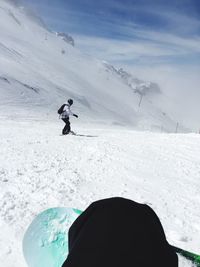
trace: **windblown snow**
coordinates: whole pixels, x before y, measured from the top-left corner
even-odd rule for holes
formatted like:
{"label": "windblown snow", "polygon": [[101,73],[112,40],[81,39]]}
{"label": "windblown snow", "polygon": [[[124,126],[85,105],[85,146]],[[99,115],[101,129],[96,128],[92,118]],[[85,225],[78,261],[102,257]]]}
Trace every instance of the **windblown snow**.
{"label": "windblown snow", "polygon": [[[174,245],[198,253],[200,252],[200,141],[198,134],[173,134],[176,128],[176,122],[156,106],[156,97],[163,94],[155,84],[133,79],[126,73],[81,52],[54,33],[47,30],[39,19],[30,18],[30,13],[5,1],[0,0],[0,29],[1,33],[0,46],[0,175],[0,261],[2,266],[7,267],[19,266],[26,267],[22,251],[22,239],[27,228],[36,215],[45,209],[58,206],[75,207],[84,210],[91,202],[101,198],[120,196],[150,205],[156,212],[161,220],[169,242]],[[70,97],[74,99],[73,111],[79,115],[79,119],[71,118],[72,128],[78,135],[61,136],[63,122],[57,118],[56,110]],[[189,262],[180,258],[180,267],[192,266]]]}

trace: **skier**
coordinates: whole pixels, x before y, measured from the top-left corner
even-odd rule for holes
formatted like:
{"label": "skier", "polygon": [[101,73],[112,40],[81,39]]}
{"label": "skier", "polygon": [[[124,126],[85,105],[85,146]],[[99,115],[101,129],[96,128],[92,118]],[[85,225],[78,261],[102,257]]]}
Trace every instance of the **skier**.
{"label": "skier", "polygon": [[153,210],[148,206],[144,204],[140,204],[130,200],[122,198],[112,198],[97,201],[91,204],[76,220],[72,225],[69,231],[69,254],[62,267],[130,267],[178,267],[178,258],[171,246],[167,242],[163,228],[159,219]]}
{"label": "skier", "polygon": [[62,131],[62,134],[65,135],[69,134],[71,132],[71,128],[69,118],[70,114],[71,115],[77,118],[78,118],[78,115],[77,115],[73,113],[72,112],[70,108],[72,106],[73,102],[73,100],[72,99],[68,99],[68,101],[62,105],[58,111],[59,115],[60,113],[60,118],[64,121],[65,125]]}

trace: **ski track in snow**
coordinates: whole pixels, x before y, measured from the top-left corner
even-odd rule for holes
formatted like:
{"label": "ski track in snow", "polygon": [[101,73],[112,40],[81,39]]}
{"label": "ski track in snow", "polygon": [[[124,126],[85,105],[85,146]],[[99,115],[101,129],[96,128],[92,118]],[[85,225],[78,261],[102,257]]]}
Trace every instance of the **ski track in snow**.
{"label": "ski track in snow", "polygon": [[[59,206],[68,207],[74,207],[84,210],[93,200],[114,196],[120,196],[130,198],[136,201],[148,204],[155,210],[162,222],[169,242],[175,245],[199,253],[200,227],[200,139],[198,134],[159,134],[147,132],[139,132],[117,128],[100,128],[90,126],[87,130],[85,125],[79,125],[75,131],[82,136],[61,136],[60,132],[63,126],[60,122],[20,121],[5,121],[0,123],[1,130],[0,135],[0,145],[1,149],[0,160],[1,164],[0,169],[0,226],[4,230],[0,237],[0,245],[2,249],[0,259],[4,267],[25,266],[22,253],[22,239],[25,231],[35,215],[47,208]],[[185,260],[181,259],[181,266],[190,266]]]}

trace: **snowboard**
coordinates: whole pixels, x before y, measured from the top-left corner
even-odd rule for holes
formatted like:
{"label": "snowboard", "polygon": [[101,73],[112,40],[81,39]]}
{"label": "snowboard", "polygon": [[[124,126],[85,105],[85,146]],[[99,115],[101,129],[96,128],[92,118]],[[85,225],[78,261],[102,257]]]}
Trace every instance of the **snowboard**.
{"label": "snowboard", "polygon": [[[28,266],[29,267],[61,267],[67,257],[68,253],[68,231],[71,225],[82,212],[80,210],[72,208],[62,208],[58,207],[45,210],[36,217],[30,225],[25,233],[23,240],[23,253]],[[183,256],[192,262],[195,266],[200,267],[200,255],[198,255],[193,253],[174,246],[170,246],[175,250],[175,252]]]}
{"label": "snowboard", "polygon": [[81,213],[81,211],[76,209],[70,208],[62,208],[58,207],[45,210],[36,217],[30,225],[26,231],[23,240],[23,253],[28,267],[61,267],[67,257],[68,253],[68,231],[70,227],[75,220]]}
{"label": "snowboard", "polygon": [[63,136],[74,135],[78,135],[73,131],[71,131],[67,134],[62,134],[59,136]]}
{"label": "snowboard", "polygon": [[77,135],[74,131],[70,131],[69,134],[72,135]]}

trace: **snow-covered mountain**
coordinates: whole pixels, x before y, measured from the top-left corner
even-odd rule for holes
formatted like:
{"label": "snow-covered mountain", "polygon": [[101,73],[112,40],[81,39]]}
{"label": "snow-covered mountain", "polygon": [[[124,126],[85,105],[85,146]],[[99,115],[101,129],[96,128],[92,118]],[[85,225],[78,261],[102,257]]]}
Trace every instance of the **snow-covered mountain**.
{"label": "snow-covered mountain", "polygon": [[25,8],[19,6],[18,1],[8,1],[0,0],[0,30],[1,34],[0,47],[0,115],[8,117],[19,117],[37,116],[48,117],[55,116],[57,110],[62,103],[66,101],[69,97],[74,99],[75,103],[74,107],[80,116],[82,121],[103,123],[108,124],[128,125],[140,129],[174,132],[176,127],[176,122],[172,120],[166,115],[165,111],[160,109],[153,100],[156,94],[163,94],[156,84],[135,79],[130,75],[121,69],[117,71],[114,66],[112,71],[110,66],[81,52],[71,45],[74,40],[68,35],[59,34],[49,31],[45,26],[41,19],[36,16]]}

